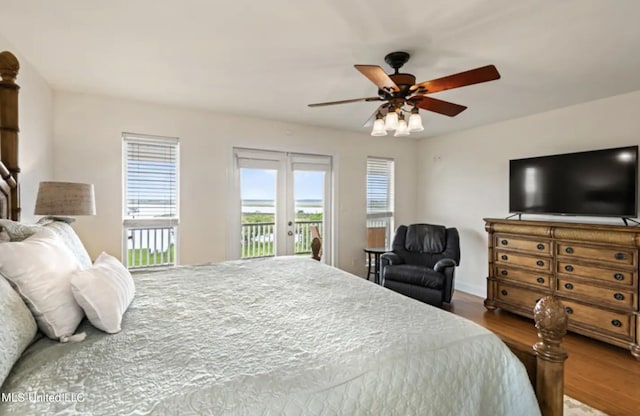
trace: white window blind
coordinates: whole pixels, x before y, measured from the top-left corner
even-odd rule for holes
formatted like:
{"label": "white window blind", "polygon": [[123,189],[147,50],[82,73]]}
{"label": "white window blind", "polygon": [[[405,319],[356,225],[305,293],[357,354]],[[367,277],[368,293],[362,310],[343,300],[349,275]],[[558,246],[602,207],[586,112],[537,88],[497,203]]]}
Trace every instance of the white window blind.
{"label": "white window blind", "polygon": [[125,188],[125,219],[178,219],[178,195],[177,184],[178,162],[178,139],[166,138],[155,138],[143,137],[125,134],[125,175],[126,179]]}
{"label": "white window blind", "polygon": [[394,207],[394,185],[394,164],[393,160],[377,158],[367,158],[367,213],[369,218],[380,217],[387,217],[393,215]]}

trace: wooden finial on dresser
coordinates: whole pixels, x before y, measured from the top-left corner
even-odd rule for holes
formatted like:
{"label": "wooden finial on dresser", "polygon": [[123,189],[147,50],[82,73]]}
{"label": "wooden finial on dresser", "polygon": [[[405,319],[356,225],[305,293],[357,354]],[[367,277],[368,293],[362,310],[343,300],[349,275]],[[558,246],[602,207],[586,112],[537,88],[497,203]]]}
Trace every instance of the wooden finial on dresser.
{"label": "wooden finial on dresser", "polygon": [[534,309],[534,318],[540,341],[533,346],[537,356],[537,383],[536,390],[541,411],[544,416],[561,416],[563,412],[563,398],[564,362],[567,358],[567,353],[560,345],[567,331],[568,323],[568,316],[562,303],[556,296],[547,296],[538,301]]}
{"label": "wooden finial on dresser", "polygon": [[14,83],[20,69],[19,62],[15,56],[10,51],[4,51],[0,53],[0,75],[3,81],[10,83]]}

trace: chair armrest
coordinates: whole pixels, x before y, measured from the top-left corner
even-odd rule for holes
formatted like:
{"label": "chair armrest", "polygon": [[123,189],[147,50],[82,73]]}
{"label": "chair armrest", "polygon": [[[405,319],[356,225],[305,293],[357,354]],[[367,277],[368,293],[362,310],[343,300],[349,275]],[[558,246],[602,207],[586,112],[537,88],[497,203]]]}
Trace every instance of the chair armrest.
{"label": "chair armrest", "polygon": [[397,254],[393,252],[386,252],[381,255],[380,260],[380,267],[382,270],[385,266],[390,265],[394,265],[403,264],[404,260]]}
{"label": "chair armrest", "polygon": [[438,272],[442,272],[445,268],[450,267],[454,267],[456,266],[456,262],[452,259],[448,258],[446,258],[439,260],[433,267],[434,271]]}
{"label": "chair armrest", "polygon": [[434,271],[439,272],[443,274],[445,278],[444,282],[443,295],[443,302],[450,304],[454,290],[454,286],[455,270],[457,264],[454,259],[445,258],[438,261],[434,266]]}

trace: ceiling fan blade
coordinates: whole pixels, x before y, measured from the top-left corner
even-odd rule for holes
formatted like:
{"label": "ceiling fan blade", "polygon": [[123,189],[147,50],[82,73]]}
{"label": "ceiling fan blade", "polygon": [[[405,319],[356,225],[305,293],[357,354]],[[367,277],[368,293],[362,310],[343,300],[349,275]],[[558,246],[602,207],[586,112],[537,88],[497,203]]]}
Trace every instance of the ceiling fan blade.
{"label": "ceiling fan blade", "polygon": [[410,87],[411,92],[421,88],[425,90],[422,93],[428,94],[446,90],[475,84],[495,80],[501,78],[499,73],[494,65],[486,66],[467,71],[414,85]]}
{"label": "ceiling fan blade", "polygon": [[382,101],[381,97],[375,97],[369,97],[354,99],[342,100],[338,101],[326,102],[320,103],[308,104],[309,107],[316,107],[343,104],[366,101]]}
{"label": "ceiling fan blade", "polygon": [[426,96],[416,96],[411,99],[415,104],[419,108],[426,110],[453,117],[464,111],[468,107]]}
{"label": "ceiling fan blade", "polygon": [[376,109],[368,120],[364,123],[363,127],[368,128],[368,127],[372,127],[378,113],[379,111],[384,117],[388,112],[389,103],[385,103],[380,106]]}
{"label": "ceiling fan blade", "polygon": [[354,65],[354,67],[375,84],[380,89],[386,91],[396,91],[396,92],[400,90],[393,80],[389,77],[381,67],[376,65]]}

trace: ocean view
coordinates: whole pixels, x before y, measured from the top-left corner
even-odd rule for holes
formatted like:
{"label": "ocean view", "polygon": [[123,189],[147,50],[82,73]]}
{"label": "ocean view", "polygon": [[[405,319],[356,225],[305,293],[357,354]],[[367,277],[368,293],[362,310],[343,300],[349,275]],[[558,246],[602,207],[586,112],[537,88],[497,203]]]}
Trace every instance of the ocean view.
{"label": "ocean view", "polygon": [[[271,214],[275,213],[275,200],[251,199],[242,199],[242,213],[260,213]],[[302,211],[309,214],[320,213],[323,211],[323,201],[319,199],[300,199],[295,201],[295,211],[297,212]]]}

